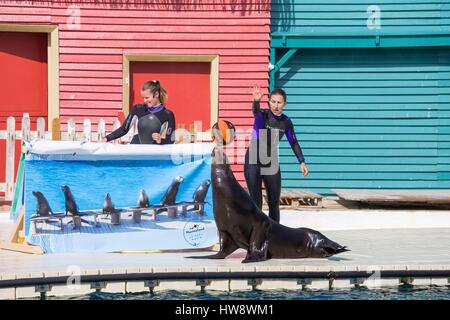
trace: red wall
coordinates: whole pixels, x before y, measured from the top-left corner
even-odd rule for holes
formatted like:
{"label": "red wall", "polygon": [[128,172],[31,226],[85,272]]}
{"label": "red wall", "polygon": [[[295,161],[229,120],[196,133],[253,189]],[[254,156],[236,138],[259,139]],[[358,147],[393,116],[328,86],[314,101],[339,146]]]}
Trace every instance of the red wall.
{"label": "red wall", "polygon": [[130,107],[136,104],[142,104],[141,91],[142,84],[150,80],[158,80],[168,93],[168,100],[166,107],[175,113],[176,126],[183,124],[188,131],[191,125],[196,121],[201,121],[205,130],[210,127],[210,62],[191,62],[187,63],[181,62],[131,62],[130,69]]}
{"label": "red wall", "polygon": [[[270,37],[270,0],[198,0],[193,4],[180,1],[107,1],[0,1],[0,23],[45,24],[59,25],[60,67],[60,112],[63,125],[70,116],[80,123],[85,116],[94,119],[101,117],[107,121],[109,131],[113,121],[122,109],[122,57],[124,53],[180,54],[220,54],[219,79],[219,117],[230,120],[239,128],[249,128],[253,122],[251,111],[251,88],[255,82],[264,88],[268,88],[268,72]],[[80,9],[80,26],[70,23],[78,20],[70,15],[76,12],[76,8]],[[238,180],[243,180],[242,164],[234,167]]]}

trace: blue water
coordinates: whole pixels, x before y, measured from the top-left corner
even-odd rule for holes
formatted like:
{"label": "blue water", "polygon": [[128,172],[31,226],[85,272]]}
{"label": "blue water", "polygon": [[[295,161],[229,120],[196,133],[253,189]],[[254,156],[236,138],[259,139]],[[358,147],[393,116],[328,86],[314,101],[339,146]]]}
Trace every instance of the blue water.
{"label": "blue water", "polygon": [[375,288],[371,289],[363,287],[348,289],[322,290],[275,290],[265,291],[261,290],[249,291],[235,291],[229,292],[209,290],[204,293],[197,291],[175,291],[171,290],[152,293],[147,292],[122,294],[118,293],[97,292],[79,296],[50,297],[47,299],[88,300],[450,300],[450,286],[413,286],[401,285],[403,286]]}

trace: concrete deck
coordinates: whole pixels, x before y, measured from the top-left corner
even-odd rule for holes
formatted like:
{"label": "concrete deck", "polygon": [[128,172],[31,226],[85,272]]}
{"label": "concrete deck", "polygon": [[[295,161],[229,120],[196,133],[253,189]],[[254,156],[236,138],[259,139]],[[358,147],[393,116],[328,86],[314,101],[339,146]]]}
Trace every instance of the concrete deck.
{"label": "concrete deck", "polygon": [[[259,286],[263,288],[299,288],[300,284],[310,284],[316,288],[331,286],[330,278],[335,278],[333,286],[347,286],[369,276],[375,271],[379,271],[377,285],[391,285],[407,281],[409,276],[416,278],[414,284],[430,284],[447,285],[450,278],[450,214],[446,212],[418,212],[415,219],[408,219],[408,213],[397,212],[396,222],[408,227],[403,229],[383,228],[383,220],[389,221],[389,212],[366,212],[367,216],[358,226],[353,217],[358,212],[327,212],[317,213],[282,212],[282,221],[289,225],[297,223],[308,226],[312,224],[330,238],[349,247],[352,251],[326,259],[271,260],[253,264],[242,264],[241,260],[246,256],[243,250],[237,251],[225,260],[188,259],[187,256],[209,254],[205,252],[133,254],[58,254],[32,255],[0,250],[0,294],[0,298],[19,298],[39,295],[34,285],[49,283],[59,284],[65,283],[68,277],[76,273],[81,274],[81,283],[76,293],[88,292],[99,286],[110,292],[139,291],[149,290],[144,287],[144,280],[162,280],[156,290],[173,289],[179,290],[196,288],[200,285],[210,284],[210,288],[221,290],[247,289],[259,283],[254,280],[274,278],[278,281],[265,281]],[[4,238],[11,223],[5,219],[0,219],[0,237]],[[74,294],[74,291],[68,291],[67,286],[55,286],[50,294]],[[378,216],[378,229],[357,229],[357,227],[366,226]],[[417,228],[427,220],[429,228]],[[35,284],[26,288],[25,278]],[[17,288],[10,287],[12,279],[18,284]],[[198,281],[212,279],[212,283]],[[336,230],[325,230],[332,229],[331,225],[337,226]],[[344,230],[340,228],[348,228],[354,230]],[[386,215],[385,219],[379,219]]]}

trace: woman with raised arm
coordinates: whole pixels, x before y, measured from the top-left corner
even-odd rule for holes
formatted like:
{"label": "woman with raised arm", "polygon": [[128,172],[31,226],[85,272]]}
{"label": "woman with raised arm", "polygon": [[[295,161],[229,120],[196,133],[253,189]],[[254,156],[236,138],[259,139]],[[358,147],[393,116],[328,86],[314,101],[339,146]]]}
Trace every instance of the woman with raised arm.
{"label": "woman with raised arm", "polygon": [[283,113],[283,109],[287,103],[286,94],[283,89],[274,89],[269,96],[269,109],[260,109],[260,101],[263,95],[259,87],[255,85],[253,89],[253,102],[252,109],[254,117],[254,122],[251,142],[245,156],[244,172],[249,194],[259,208],[262,209],[262,182],[263,182],[267,193],[269,212],[269,216],[274,220],[280,222],[280,210],[279,210],[281,190],[281,175],[278,160],[278,143],[285,134],[288,141],[300,164],[300,170],[304,176],[308,176],[308,171],[303,154],[295,134],[294,127],[290,118]]}

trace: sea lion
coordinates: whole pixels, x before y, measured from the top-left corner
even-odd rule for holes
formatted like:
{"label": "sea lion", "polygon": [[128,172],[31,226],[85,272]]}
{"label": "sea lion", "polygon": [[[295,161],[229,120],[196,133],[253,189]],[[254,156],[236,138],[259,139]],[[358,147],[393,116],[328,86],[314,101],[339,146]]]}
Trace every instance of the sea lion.
{"label": "sea lion", "polygon": [[53,214],[53,212],[47,200],[44,195],[40,192],[38,191],[32,191],[32,194],[36,197],[38,202],[37,204],[36,211],[36,215],[42,217],[44,217],[49,216]]}
{"label": "sea lion", "polygon": [[183,182],[184,178],[180,176],[177,176],[172,182],[171,184],[164,195],[161,200],[161,205],[166,206],[168,206],[175,205],[176,201],[176,197],[179,187],[179,185]]}
{"label": "sea lion", "polygon": [[138,201],[138,207],[141,208],[146,208],[150,207],[150,204],[149,199],[144,189],[141,189],[140,191],[140,195]]}
{"label": "sea lion", "polygon": [[203,181],[203,183],[198,187],[194,193],[193,198],[193,202],[196,203],[204,203],[205,201],[206,196],[208,192],[211,182],[208,178],[208,180]]}
{"label": "sea lion", "polygon": [[329,239],[319,232],[308,228],[290,228],[272,220],[260,210],[247,193],[237,181],[231,169],[226,156],[217,144],[212,153],[212,162],[211,167],[213,198],[213,211],[220,238],[220,251],[214,255],[191,257],[196,258],[224,259],[240,247],[248,251],[243,263],[262,261],[273,258],[324,258],[350,250]]}
{"label": "sea lion", "polygon": [[103,214],[110,215],[111,221],[111,223],[116,225],[120,224],[120,214],[121,210],[116,210],[114,205],[111,199],[110,193],[106,193],[105,198],[105,199],[102,210]]}
{"label": "sea lion", "polygon": [[65,198],[65,211],[67,216],[69,213],[75,216],[79,216],[80,214],[74,197],[70,190],[69,186],[65,185],[61,187],[62,192],[63,191]]}
{"label": "sea lion", "polygon": [[103,203],[102,213],[105,214],[110,214],[116,212],[115,207],[111,199],[111,197],[109,193],[106,193],[105,198],[104,205]]}

